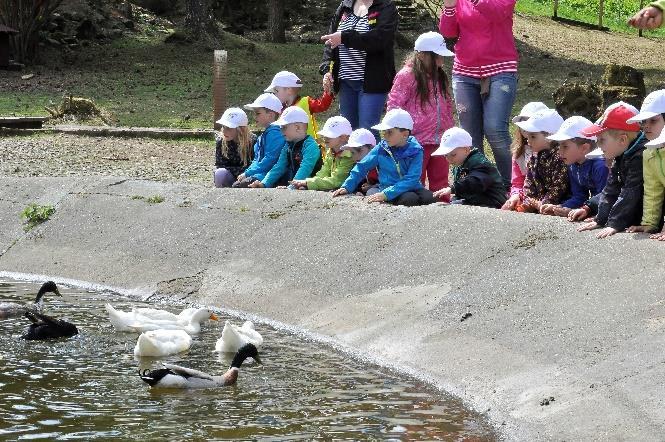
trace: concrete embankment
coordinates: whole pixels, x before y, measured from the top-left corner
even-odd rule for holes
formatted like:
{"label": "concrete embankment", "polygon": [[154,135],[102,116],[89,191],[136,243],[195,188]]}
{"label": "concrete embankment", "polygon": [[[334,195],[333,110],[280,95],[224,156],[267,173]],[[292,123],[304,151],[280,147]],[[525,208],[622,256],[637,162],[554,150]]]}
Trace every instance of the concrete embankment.
{"label": "concrete embankment", "polygon": [[[151,293],[189,298],[194,301],[259,315],[330,337],[363,352],[421,372],[490,417],[509,440],[662,440],[665,429],[665,311],[664,281],[665,244],[645,239],[645,235],[618,235],[602,241],[575,231],[572,225],[561,219],[472,208],[434,206],[409,209],[367,204],[356,198],[331,199],[327,194],[311,192],[219,190],[199,186],[110,178],[4,178],[0,178],[0,271],[58,276]],[[49,221],[24,234],[18,213],[31,202],[56,205],[57,211]],[[150,205],[145,198],[160,195],[165,201]],[[546,406],[543,399],[555,398]]]}

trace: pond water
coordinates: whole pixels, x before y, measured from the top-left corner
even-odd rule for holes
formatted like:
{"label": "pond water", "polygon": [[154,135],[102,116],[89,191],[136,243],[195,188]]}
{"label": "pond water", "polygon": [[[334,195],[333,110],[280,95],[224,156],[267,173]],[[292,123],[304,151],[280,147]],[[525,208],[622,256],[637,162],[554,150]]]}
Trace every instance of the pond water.
{"label": "pond water", "polygon": [[[479,416],[466,410],[462,405],[424,383],[346,356],[318,343],[259,324],[255,326],[264,338],[264,347],[259,351],[264,365],[249,363],[242,366],[236,386],[207,390],[183,391],[152,390],[138,378],[137,369],[157,367],[164,361],[202,370],[212,374],[220,374],[228,368],[231,357],[212,353],[226,318],[239,325],[240,320],[222,315],[219,322],[207,321],[188,352],[162,358],[135,358],[132,351],[138,334],[116,332],[110,324],[104,306],[106,301],[123,310],[148,304],[110,293],[98,293],[60,286],[62,298],[46,295],[44,313],[75,323],[81,332],[77,337],[52,341],[23,341],[20,337],[29,324],[26,318],[0,320],[0,440],[37,439],[59,440],[76,439],[127,440],[139,438],[147,440],[218,440],[231,439],[254,440],[496,440],[488,424]],[[31,302],[40,284],[0,279],[0,301]],[[160,306],[176,313],[181,309],[176,306]]]}

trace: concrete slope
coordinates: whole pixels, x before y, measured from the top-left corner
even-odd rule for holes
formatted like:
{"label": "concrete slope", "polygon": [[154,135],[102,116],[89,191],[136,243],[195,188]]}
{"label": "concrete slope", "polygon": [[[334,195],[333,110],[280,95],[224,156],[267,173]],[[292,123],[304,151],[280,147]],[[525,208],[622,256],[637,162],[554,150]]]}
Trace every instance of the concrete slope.
{"label": "concrete slope", "polygon": [[[328,193],[265,190],[239,191],[114,178],[0,178],[0,271],[44,274],[178,297],[267,317],[323,334],[375,356],[420,371],[488,415],[510,440],[662,440],[665,433],[665,304],[663,271],[665,244],[649,240],[643,235],[617,235],[604,241],[575,231],[572,225],[561,219],[474,208],[434,206],[409,209],[366,204],[357,198],[331,199]],[[57,210],[50,220],[24,234],[17,213],[30,202],[56,204]],[[150,205],[144,198],[160,195],[165,201]],[[554,397],[549,405],[541,405],[542,399]]]}

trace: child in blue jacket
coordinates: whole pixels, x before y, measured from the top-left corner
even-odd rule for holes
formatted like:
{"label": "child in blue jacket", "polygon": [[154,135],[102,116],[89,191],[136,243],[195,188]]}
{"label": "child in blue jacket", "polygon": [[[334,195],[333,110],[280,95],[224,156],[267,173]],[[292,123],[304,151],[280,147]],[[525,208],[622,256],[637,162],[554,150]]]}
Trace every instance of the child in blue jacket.
{"label": "child in blue jacket", "polygon": [[264,128],[264,132],[260,135],[254,145],[254,151],[253,160],[244,172],[238,176],[236,181],[231,186],[235,188],[247,188],[254,182],[262,180],[278,160],[285,141],[279,127],[275,123],[278,118],[282,108],[280,100],[273,94],[266,93],[259,96],[253,103],[245,105],[245,109],[252,110],[257,125]]}
{"label": "child in blue jacket", "polygon": [[422,147],[411,134],[413,127],[413,120],[407,111],[397,108],[386,113],[381,123],[371,128],[382,131],[383,140],[377,145],[360,161],[352,169],[349,176],[339,189],[333,193],[333,197],[353,193],[359,184],[373,168],[378,168],[379,173],[379,192],[367,197],[367,202],[387,202],[397,205],[413,206],[433,203],[437,201],[433,196],[432,192],[423,187],[420,180],[424,152]]}
{"label": "child in blue jacket", "polygon": [[593,124],[591,121],[581,116],[572,116],[563,122],[559,130],[547,138],[552,141],[559,142],[559,148],[558,155],[567,166],[571,195],[559,204],[544,204],[541,208],[541,214],[568,217],[570,221],[582,220],[597,214],[597,205],[595,196],[601,193],[606,184],[609,171],[603,158],[588,158],[587,155],[596,148],[596,137],[585,136],[582,131]]}
{"label": "child in blue jacket", "polygon": [[[309,116],[302,108],[295,106],[291,106],[284,110],[280,118],[275,123],[280,129],[286,141],[282,147],[278,160],[262,180],[253,182],[249,187],[256,188],[265,188],[286,186],[293,180],[303,180],[312,176],[320,169],[322,164],[321,151],[319,145],[308,133]],[[294,189],[293,185],[288,187]]]}

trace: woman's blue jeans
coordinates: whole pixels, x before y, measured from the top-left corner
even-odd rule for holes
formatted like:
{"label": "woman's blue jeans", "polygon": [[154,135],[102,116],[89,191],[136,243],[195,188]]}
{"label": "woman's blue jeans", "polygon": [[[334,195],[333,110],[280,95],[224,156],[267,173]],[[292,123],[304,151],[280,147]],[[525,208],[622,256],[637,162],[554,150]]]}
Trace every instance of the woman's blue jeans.
{"label": "woman's blue jeans", "polygon": [[474,147],[484,152],[482,140],[486,137],[494,155],[496,164],[507,190],[510,188],[512,159],[510,151],[511,139],[509,128],[510,117],[515,100],[517,85],[517,73],[501,73],[489,78],[489,93],[486,97],[481,96],[481,79],[455,74],[453,74],[453,91],[460,124],[472,137]]}
{"label": "woman's blue jeans", "polygon": [[[371,126],[378,124],[381,119],[381,115],[384,109],[387,97],[387,93],[369,93],[363,92],[363,80],[350,80],[340,79],[339,100],[340,114],[350,122],[353,129],[362,128],[371,129]],[[377,138],[377,143],[379,141],[378,134],[374,131]]]}

